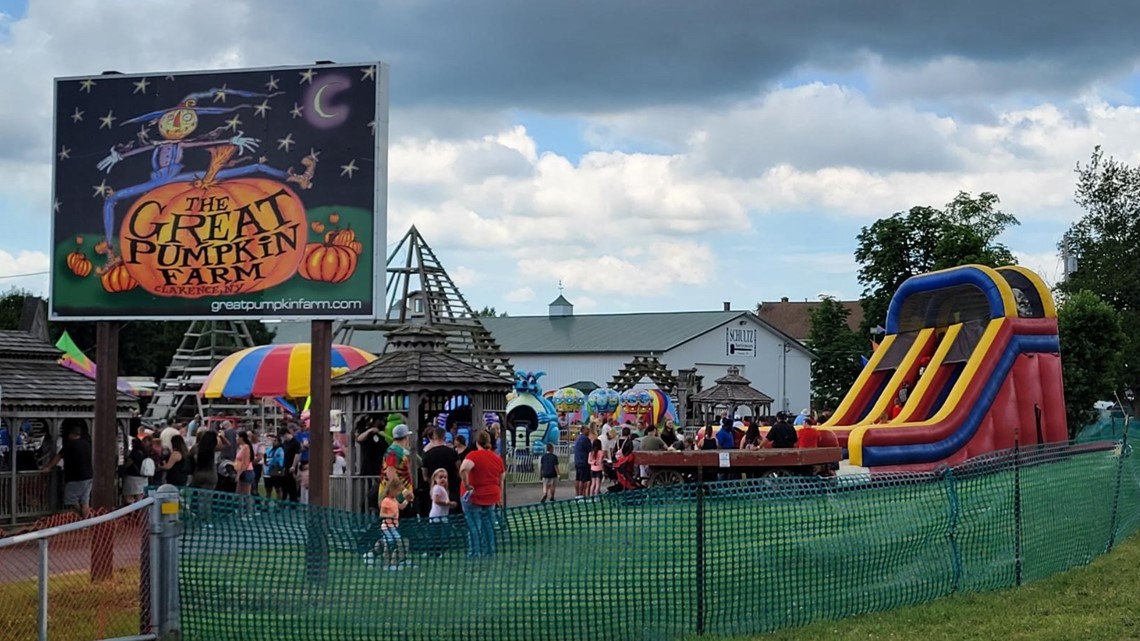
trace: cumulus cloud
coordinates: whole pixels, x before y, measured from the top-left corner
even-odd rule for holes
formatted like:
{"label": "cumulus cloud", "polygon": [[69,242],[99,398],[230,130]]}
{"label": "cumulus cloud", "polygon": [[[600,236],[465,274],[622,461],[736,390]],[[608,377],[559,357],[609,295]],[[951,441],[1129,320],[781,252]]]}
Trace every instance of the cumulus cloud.
{"label": "cumulus cloud", "polygon": [[533,289],[529,287],[521,287],[509,291],[504,297],[506,301],[514,303],[521,303],[533,301],[536,297]]}
{"label": "cumulus cloud", "polygon": [[5,291],[13,289],[22,289],[38,295],[46,295],[48,282],[48,274],[50,259],[46,253],[37,251],[20,251],[14,254],[7,251],[0,250],[0,289]]}

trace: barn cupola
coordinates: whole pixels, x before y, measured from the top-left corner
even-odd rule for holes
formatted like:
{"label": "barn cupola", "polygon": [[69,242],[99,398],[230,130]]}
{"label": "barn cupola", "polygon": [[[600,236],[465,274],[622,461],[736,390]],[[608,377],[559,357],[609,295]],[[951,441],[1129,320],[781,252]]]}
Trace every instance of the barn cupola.
{"label": "barn cupola", "polygon": [[573,306],[561,293],[557,298],[549,304],[549,318],[573,317]]}

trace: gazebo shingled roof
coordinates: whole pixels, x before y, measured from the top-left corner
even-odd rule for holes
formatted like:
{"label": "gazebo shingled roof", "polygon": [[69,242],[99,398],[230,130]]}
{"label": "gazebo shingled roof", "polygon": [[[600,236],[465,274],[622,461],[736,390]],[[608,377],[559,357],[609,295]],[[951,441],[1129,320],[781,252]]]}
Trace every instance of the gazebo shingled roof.
{"label": "gazebo shingled roof", "polygon": [[447,335],[430,327],[409,325],[391,331],[387,338],[391,351],[368,364],[333,380],[332,385],[335,392],[344,393],[361,388],[369,388],[378,391],[414,391],[509,392],[513,387],[512,383],[500,375],[470,364],[442,351]]}
{"label": "gazebo shingled roof", "polygon": [[740,375],[737,367],[728,367],[728,374],[717,379],[714,386],[695,394],[690,397],[691,402],[711,404],[728,403],[739,405],[771,405],[775,400],[751,386],[751,381]]}

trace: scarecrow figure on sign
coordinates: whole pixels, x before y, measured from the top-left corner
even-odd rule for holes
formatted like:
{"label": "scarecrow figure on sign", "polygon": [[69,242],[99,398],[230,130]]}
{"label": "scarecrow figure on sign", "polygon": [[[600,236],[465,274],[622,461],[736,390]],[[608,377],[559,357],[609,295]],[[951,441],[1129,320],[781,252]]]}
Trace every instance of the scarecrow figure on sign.
{"label": "scarecrow figure on sign", "polygon": [[[152,168],[150,180],[121,190],[104,188],[103,220],[105,229],[105,241],[96,248],[106,255],[108,266],[118,261],[114,247],[114,208],[120,201],[142,195],[157,187],[176,182],[191,182],[205,186],[203,181],[217,181],[260,173],[297,184],[301,189],[310,189],[317,159],[314,151],[300,161],[306,169],[298,175],[292,168],[282,171],[266,164],[267,158],[262,156],[254,164],[244,164],[250,157],[227,161],[223,168],[197,172],[184,172],[182,162],[184,149],[198,147],[209,148],[212,153],[228,147],[227,159],[235,150],[240,157],[247,152],[253,153],[259,146],[259,139],[245,136],[237,127],[240,123],[237,117],[203,135],[191,137],[198,127],[200,115],[219,115],[259,106],[244,104],[223,107],[200,107],[198,101],[210,97],[228,96],[271,98],[282,92],[270,94],[224,88],[192,93],[183,98],[176,106],[144,114],[125,121],[122,125],[143,123],[133,142],[114,145],[107,156],[96,165],[98,169],[109,174],[116,164],[129,157],[150,151]],[[159,139],[151,139],[151,126],[157,126]],[[227,130],[233,130],[236,135],[226,136]]]}

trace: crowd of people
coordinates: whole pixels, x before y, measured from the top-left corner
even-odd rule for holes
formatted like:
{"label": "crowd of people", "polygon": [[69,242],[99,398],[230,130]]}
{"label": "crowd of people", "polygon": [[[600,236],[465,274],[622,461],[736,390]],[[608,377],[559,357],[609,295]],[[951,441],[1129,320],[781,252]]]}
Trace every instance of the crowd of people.
{"label": "crowd of people", "polygon": [[743,418],[722,414],[716,422],[696,430],[695,434],[681,436],[671,417],[667,417],[660,427],[650,424],[638,425],[630,422],[617,426],[605,419],[594,418],[589,423],[581,424],[573,446],[575,493],[577,499],[601,494],[603,480],[609,476],[628,489],[639,485],[638,480],[649,475],[644,466],[634,471],[632,453],[638,451],[734,450],[758,450],[768,448],[804,448],[838,445],[833,434],[817,429],[818,418],[806,410],[796,417],[782,411],[771,417]]}
{"label": "crowd of people", "polygon": [[[439,556],[447,546],[446,540],[453,517],[461,515],[468,531],[468,557],[476,560],[495,556],[497,511],[503,507],[503,485],[506,470],[504,462],[495,449],[499,426],[495,423],[474,434],[474,447],[470,447],[464,434],[456,434],[449,440],[449,433],[442,428],[429,428],[421,449],[414,451],[409,428],[403,422],[394,426],[389,444],[384,436],[383,424],[377,419],[370,419],[357,427],[356,440],[361,446],[361,475],[374,480],[368,495],[377,497],[376,509],[380,518],[380,537],[363,554],[364,562],[372,566],[380,558],[386,571],[398,571],[411,566],[408,539],[401,532],[401,519],[426,519],[431,538],[437,539],[425,546],[427,556]],[[413,456],[418,456],[418,473],[413,473]]]}

